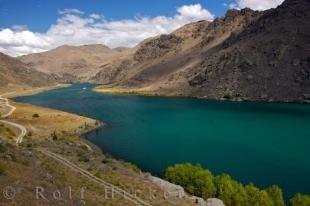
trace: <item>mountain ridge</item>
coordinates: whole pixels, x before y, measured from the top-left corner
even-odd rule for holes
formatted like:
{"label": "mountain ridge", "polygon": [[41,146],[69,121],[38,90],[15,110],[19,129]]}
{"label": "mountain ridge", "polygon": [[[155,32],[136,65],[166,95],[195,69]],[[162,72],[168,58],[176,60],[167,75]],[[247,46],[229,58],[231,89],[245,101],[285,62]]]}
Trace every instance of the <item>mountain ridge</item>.
{"label": "mountain ridge", "polygon": [[56,48],[49,51],[27,55],[22,56],[18,58],[29,66],[35,68],[39,71],[49,74],[54,74],[58,77],[60,81],[68,82],[73,81],[87,81],[89,76],[97,72],[102,62],[105,62],[112,58],[112,56],[123,51],[124,50],[115,50],[101,44],[94,44],[92,45],[72,46],[66,45],[60,46]]}
{"label": "mountain ridge", "polygon": [[[310,2],[306,0],[286,0],[283,4],[274,9],[263,11],[254,11],[247,8],[240,10],[229,10],[224,17],[218,18],[211,22],[201,21],[190,23],[171,33],[149,38],[132,48],[105,49],[102,53],[96,51],[95,46],[89,45],[89,50],[81,52],[81,47],[75,47],[80,51],[75,54],[60,55],[56,62],[61,63],[58,71],[50,72],[52,67],[47,67],[50,73],[58,75],[65,81],[82,81],[103,84],[104,88],[153,93],[161,95],[176,95],[200,97],[215,99],[230,99],[264,101],[308,101],[310,94],[310,73],[309,69],[310,55],[309,47],[310,43],[309,33],[310,11]],[[46,53],[42,59],[39,54],[21,57],[21,60],[41,71],[40,64],[49,66],[46,55],[51,57],[54,50]],[[75,57],[68,60],[63,60],[66,55]]]}

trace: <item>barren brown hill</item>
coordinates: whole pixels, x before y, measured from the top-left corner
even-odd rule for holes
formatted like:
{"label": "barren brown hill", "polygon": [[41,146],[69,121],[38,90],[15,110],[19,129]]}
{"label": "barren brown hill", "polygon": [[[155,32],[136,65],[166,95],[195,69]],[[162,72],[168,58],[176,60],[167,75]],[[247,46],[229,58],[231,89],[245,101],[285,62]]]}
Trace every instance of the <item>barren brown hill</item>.
{"label": "barren brown hill", "polygon": [[5,88],[9,86],[13,87],[14,85],[21,86],[45,86],[53,84],[54,80],[53,78],[48,75],[45,74],[37,71],[28,67],[27,66],[27,65],[16,59],[8,56],[4,54],[0,53],[0,86],[1,88]]}
{"label": "barren brown hill", "polygon": [[110,69],[110,73],[103,71],[98,73],[93,79],[110,86],[103,86],[126,91],[155,93],[163,95],[183,95],[219,99],[223,98],[230,99],[289,101],[302,101],[310,99],[310,0],[286,0],[282,5],[275,9],[259,12],[248,9],[228,11],[225,17],[209,22],[203,21],[190,24],[168,35],[163,35],[145,41],[136,47],[132,56]]}
{"label": "barren brown hill", "polygon": [[205,52],[211,50],[222,43],[234,33],[239,33],[247,26],[262,14],[246,9],[241,11],[233,10],[228,12],[224,18],[218,19],[213,22],[203,21],[188,24],[172,33],[167,35],[163,35],[145,40],[135,47],[129,56],[118,64],[113,66],[110,70],[111,73],[107,74],[106,69],[98,73],[93,79],[101,83],[110,84],[114,87],[135,88],[142,88],[145,90],[165,93],[164,88],[172,87],[167,93],[177,94],[179,86],[188,86],[188,76],[183,76],[198,64],[202,62],[205,57]]}
{"label": "barren brown hill", "polygon": [[28,65],[35,68],[39,71],[49,74],[54,74],[58,76],[61,81],[87,81],[89,77],[94,75],[100,70],[100,66],[113,59],[112,56],[124,50],[114,50],[107,47],[99,44],[97,45],[71,46],[65,45],[52,50],[46,52],[26,55],[19,58]]}

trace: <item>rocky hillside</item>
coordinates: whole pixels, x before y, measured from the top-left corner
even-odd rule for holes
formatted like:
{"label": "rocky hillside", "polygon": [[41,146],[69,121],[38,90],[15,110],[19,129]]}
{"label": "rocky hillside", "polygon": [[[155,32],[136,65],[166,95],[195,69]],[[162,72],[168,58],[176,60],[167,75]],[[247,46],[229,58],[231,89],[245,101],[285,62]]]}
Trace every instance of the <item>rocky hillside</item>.
{"label": "rocky hillside", "polygon": [[53,83],[56,80],[50,76],[30,68],[24,63],[14,58],[8,56],[4,54],[0,53],[0,87],[4,88],[10,86],[16,85],[21,86],[45,86],[53,84]]}
{"label": "rocky hillside", "polygon": [[174,73],[182,70],[189,65],[195,64],[202,59],[202,52],[208,50],[221,43],[226,39],[234,32],[239,32],[244,26],[249,24],[259,14],[255,12],[243,12],[243,14],[232,17],[230,13],[236,12],[239,13],[238,11],[231,11],[225,18],[217,20],[211,23],[207,21],[202,21],[186,25],[183,27],[168,35],[163,35],[145,40],[132,50],[131,55],[117,65],[115,65],[111,72],[112,72],[111,79],[107,79],[100,76],[102,73],[106,74],[105,70],[100,73],[94,78],[98,81],[102,81],[102,83],[111,83],[116,82],[117,85],[132,86],[147,86],[161,80]]}
{"label": "rocky hillside", "polygon": [[233,99],[288,101],[303,101],[310,98],[310,2],[306,0],[287,0],[277,8],[262,12],[253,11],[249,9],[237,10],[231,10],[223,17],[210,22],[203,21],[190,24],[168,35],[164,35],[146,40],[136,47],[129,57],[111,68],[103,70],[92,79],[97,82],[108,84],[113,88],[124,89],[132,91],[154,92],[164,95],[183,95],[203,97],[218,99],[222,98]]}
{"label": "rocky hillside", "polygon": [[20,57],[20,60],[26,63],[27,65],[35,68],[39,71],[49,74],[53,74],[57,75],[61,80],[66,82],[70,81],[86,81],[100,70],[101,70],[100,66],[111,60],[113,55],[117,54],[123,51],[123,49],[118,49],[114,50],[107,47],[103,45],[95,45],[73,46],[69,46],[65,45],[46,52],[27,55]]}
{"label": "rocky hillside", "polygon": [[238,34],[231,35],[226,41],[216,48],[217,52],[206,53],[204,60],[196,67],[197,74],[193,77],[189,78],[189,86],[195,90],[195,94],[212,98],[218,98],[222,97],[231,98],[244,98],[252,100],[301,101],[309,99],[310,89],[310,20],[310,1],[302,0],[287,0],[278,8],[267,11],[259,18]]}

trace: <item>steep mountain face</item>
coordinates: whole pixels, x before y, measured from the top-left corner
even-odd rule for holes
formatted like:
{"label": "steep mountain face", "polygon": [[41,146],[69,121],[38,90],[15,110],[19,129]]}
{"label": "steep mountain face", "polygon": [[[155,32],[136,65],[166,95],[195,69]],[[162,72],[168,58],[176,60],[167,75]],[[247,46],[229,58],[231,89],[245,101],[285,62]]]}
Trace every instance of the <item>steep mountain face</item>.
{"label": "steep mountain face", "polygon": [[195,90],[195,94],[199,96],[206,96],[210,98],[218,98],[222,97],[231,98],[238,98],[242,97],[252,100],[301,101],[309,99],[310,89],[310,1],[304,0],[287,0],[280,7],[265,12],[263,15],[237,35],[233,35],[217,48],[217,52],[205,54],[205,58],[197,69],[197,75],[193,78],[189,79],[189,85]]}
{"label": "steep mountain face", "polygon": [[[111,79],[104,79],[103,83],[117,83],[115,85],[146,86],[167,77],[167,76],[184,69],[189,66],[195,64],[201,60],[203,51],[207,51],[218,45],[230,36],[233,32],[237,33],[243,28],[259,16],[259,13],[248,10],[244,10],[241,12],[235,10],[230,12],[225,18],[217,20],[211,23],[207,21],[202,21],[189,24],[168,35],[163,35],[145,40],[132,50],[129,56],[117,65],[115,65],[111,72]],[[94,77],[98,81],[102,81],[102,78]],[[108,73],[104,70],[97,74]]]}
{"label": "steep mountain face", "polygon": [[103,69],[92,80],[106,84],[110,87],[131,90],[153,92],[165,95],[185,95],[218,99],[222,98],[256,100],[293,101],[302,101],[310,99],[310,0],[287,0],[277,8],[262,12],[258,12],[248,9],[228,11],[225,17],[211,22],[202,21],[190,24],[168,35],[164,35],[144,41],[133,50],[130,55],[118,64],[112,66],[107,70]]}
{"label": "steep mountain face", "polygon": [[3,88],[14,85],[23,86],[45,86],[53,84],[56,81],[53,77],[29,68],[26,64],[14,58],[8,56],[4,54],[0,53],[0,87],[4,87]]}
{"label": "steep mountain face", "polygon": [[109,69],[104,69],[95,76],[92,80],[105,84],[110,84],[114,87],[135,88],[161,92],[162,93],[177,94],[181,91],[183,95],[185,90],[178,90],[182,87],[190,87],[188,80],[191,76],[191,71],[204,60],[207,52],[214,52],[214,49],[221,44],[233,34],[237,34],[250,24],[261,16],[261,13],[246,9],[241,11],[233,10],[229,11],[224,18],[218,19],[213,22],[201,21],[189,24],[168,35],[162,35],[158,37],[147,39],[131,50],[130,54],[117,64],[111,65]]}
{"label": "steep mountain face", "polygon": [[39,71],[49,74],[54,74],[58,76],[61,81],[87,81],[91,75],[92,76],[98,72],[102,63],[107,62],[111,60],[113,55],[121,52],[123,50],[113,50],[103,45],[95,45],[73,46],[67,46],[65,45],[49,51],[41,53],[27,55],[20,57],[20,60],[26,63],[27,65],[37,69]]}

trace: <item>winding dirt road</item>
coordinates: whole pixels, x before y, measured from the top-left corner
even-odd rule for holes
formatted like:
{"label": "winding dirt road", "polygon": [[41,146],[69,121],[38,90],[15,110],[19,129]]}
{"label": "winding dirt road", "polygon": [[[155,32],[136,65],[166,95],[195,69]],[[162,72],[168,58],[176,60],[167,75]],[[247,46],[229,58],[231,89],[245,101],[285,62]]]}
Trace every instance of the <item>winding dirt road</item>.
{"label": "winding dirt road", "polygon": [[[8,121],[4,120],[0,120],[0,122],[11,126],[14,127],[18,128],[20,130],[20,134],[18,135],[16,139],[16,143],[17,145],[23,142],[23,138],[27,133],[27,132],[26,128],[22,125]],[[10,110],[6,113],[1,115],[1,118],[6,118],[10,116],[16,109],[17,108],[11,105],[10,106],[9,100],[6,98],[2,97],[2,95],[0,95],[0,106],[8,107],[9,109]]]}
{"label": "winding dirt road", "polygon": [[[149,206],[151,205],[138,197],[116,186],[101,179],[97,177],[85,170],[77,166],[68,160],[60,156],[45,149],[38,149],[36,150],[47,156],[53,159],[63,165],[68,167],[74,171],[81,174],[83,176],[96,183],[100,185],[108,188],[113,189],[114,192],[120,195],[121,195],[129,201],[137,205]],[[16,144],[18,145],[23,142],[23,137],[25,136],[27,132],[26,128],[22,125],[12,122],[4,120],[1,119],[0,122],[18,128],[20,131],[20,133],[16,140]],[[7,98],[1,97],[4,95],[0,95],[0,106],[6,107],[10,108],[8,112],[4,114],[1,115],[1,118],[6,118],[10,116],[16,109],[17,108],[11,105],[10,105],[9,101]]]}
{"label": "winding dirt road", "polygon": [[137,205],[150,206],[152,205],[148,203],[136,196],[118,187],[99,178],[95,176],[89,172],[77,166],[68,160],[64,158],[57,154],[56,154],[44,149],[38,149],[36,150],[51,158],[68,167],[72,170],[78,173],[92,181],[106,188],[113,189],[113,191],[129,201],[132,202]]}

